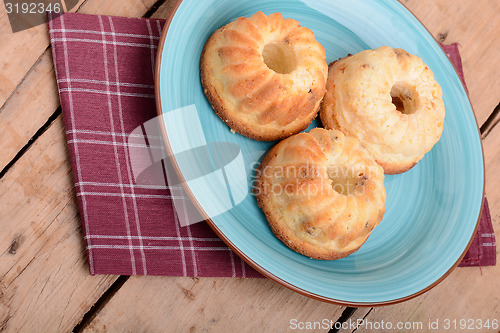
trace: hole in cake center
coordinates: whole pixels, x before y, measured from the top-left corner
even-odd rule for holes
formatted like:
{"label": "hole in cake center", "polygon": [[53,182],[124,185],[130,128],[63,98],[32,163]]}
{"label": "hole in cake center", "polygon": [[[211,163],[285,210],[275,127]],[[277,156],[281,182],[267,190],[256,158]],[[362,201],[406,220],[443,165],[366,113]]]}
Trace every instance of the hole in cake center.
{"label": "hole in cake center", "polygon": [[367,179],[366,172],[357,168],[353,167],[341,166],[333,166],[327,169],[328,176],[332,183],[331,184],[333,189],[340,194],[347,196],[361,191]]}
{"label": "hole in cake center", "polygon": [[268,68],[279,74],[288,74],[292,72],[296,67],[296,59],[295,54],[291,46],[285,43],[286,42],[273,42],[269,43],[264,46],[262,54],[264,61]]}
{"label": "hole in cake center", "polygon": [[404,114],[411,114],[417,111],[418,96],[415,88],[403,82],[396,82],[393,86],[391,90],[392,103],[396,108],[396,110]]}

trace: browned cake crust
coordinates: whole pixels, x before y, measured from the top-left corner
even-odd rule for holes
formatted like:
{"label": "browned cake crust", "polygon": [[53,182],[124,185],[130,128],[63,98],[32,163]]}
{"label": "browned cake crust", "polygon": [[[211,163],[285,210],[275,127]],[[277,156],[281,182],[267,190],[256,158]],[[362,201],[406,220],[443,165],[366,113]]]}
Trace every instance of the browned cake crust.
{"label": "browned cake crust", "polygon": [[358,250],[368,237],[375,226],[382,220],[385,210],[386,191],[383,184],[384,178],[383,170],[370,156],[357,139],[345,136],[339,131],[316,128],[307,133],[300,133],[286,139],[277,144],[264,156],[258,169],[254,192],[259,206],[264,213],[273,233],[289,247],[295,251],[315,259],[332,260],[345,257]]}
{"label": "browned cake crust", "polygon": [[434,78],[432,71],[424,64],[420,58],[401,49],[394,49],[384,46],[374,50],[366,50],[354,55],[343,58],[330,64],[326,93],[322,102],[320,113],[321,120],[325,128],[339,130],[348,135],[357,137],[361,143],[384,169],[385,174],[397,174],[407,171],[417,164],[423,157],[439,140],[443,129],[445,112],[441,88]]}
{"label": "browned cake crust", "polygon": [[303,27],[295,20],[282,18],[281,14],[277,13],[266,16],[261,11],[248,18],[242,17],[215,31],[207,41],[203,49],[200,61],[200,75],[205,95],[219,117],[232,129],[245,136],[258,140],[270,141],[284,138],[301,131],[307,127],[316,116],[324,94],[328,69],[324,49],[314,38],[312,31]]}

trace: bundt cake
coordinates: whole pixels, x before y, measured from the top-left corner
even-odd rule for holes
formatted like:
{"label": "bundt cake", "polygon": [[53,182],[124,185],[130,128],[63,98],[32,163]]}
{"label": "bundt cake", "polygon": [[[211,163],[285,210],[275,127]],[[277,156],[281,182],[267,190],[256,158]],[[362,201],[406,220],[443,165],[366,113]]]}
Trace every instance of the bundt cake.
{"label": "bundt cake", "polygon": [[281,139],[304,130],[316,116],[325,91],[325,86],[328,73],[325,51],[321,44],[316,41],[313,32],[293,19],[284,19],[279,12],[267,16],[261,12],[257,12],[249,18],[241,17],[215,31],[204,46],[200,62],[200,75],[206,97],[220,118],[232,129],[252,139],[268,141]]}
{"label": "bundt cake", "polygon": [[316,128],[307,133],[299,133],[279,142],[264,156],[256,173],[254,192],[259,206],[263,211],[274,234],[290,248],[304,255],[317,259],[330,260],[342,258],[358,250],[367,239],[373,229],[383,219],[386,195],[383,170],[360,144],[358,139],[346,136],[341,131]]}
{"label": "bundt cake", "polygon": [[355,136],[383,168],[386,174],[397,174],[410,170],[439,141],[443,128],[445,113],[441,87],[435,80],[432,72],[420,58],[401,49],[393,49],[387,45],[373,50],[366,50],[354,55],[343,58],[330,64],[326,93],[321,107],[320,116],[324,127],[328,129],[337,129],[350,136]]}

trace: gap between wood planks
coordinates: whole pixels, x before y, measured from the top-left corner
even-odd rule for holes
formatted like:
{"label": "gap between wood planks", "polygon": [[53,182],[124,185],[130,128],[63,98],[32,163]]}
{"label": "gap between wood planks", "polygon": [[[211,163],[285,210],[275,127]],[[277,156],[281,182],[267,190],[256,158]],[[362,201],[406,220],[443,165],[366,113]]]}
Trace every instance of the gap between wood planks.
{"label": "gap between wood planks", "polygon": [[[18,83],[11,93],[5,100],[3,104],[0,108],[0,113],[8,103],[10,99],[14,96],[16,92],[23,83],[30,73],[35,69],[37,64],[41,61],[43,56],[47,50],[51,47],[49,41],[49,45],[43,51],[23,77]],[[78,7],[74,12],[78,12],[87,1],[88,0],[84,0]]]}
{"label": "gap between wood planks", "polygon": [[[120,276],[96,302],[88,312],[83,317],[80,323],[74,327],[73,332],[81,332],[99,313],[120,288],[126,283],[129,278],[128,276]],[[60,105],[43,125],[37,131],[19,151],[16,155],[0,172],[0,180],[10,169],[28,150],[31,146],[54,122],[62,113]],[[480,133],[482,139],[486,138],[493,129],[500,121],[500,104],[498,104],[486,120],[480,127]],[[354,307],[346,307],[342,314],[336,322],[341,324],[353,316],[358,309]],[[151,17],[166,0],[159,0],[150,7],[143,17]],[[40,60],[41,55],[28,72],[29,73]],[[77,12],[88,1],[86,0],[78,7]],[[339,331],[333,327],[329,332],[334,333]],[[373,309],[372,307],[364,317],[366,317]],[[50,48],[50,44],[43,53]],[[7,98],[6,103],[11,97],[12,95]],[[23,82],[24,78],[18,85],[18,86]]]}
{"label": "gap between wood planks", "polygon": [[[353,309],[349,314],[349,316],[345,318],[342,318],[344,314],[339,319],[336,324],[339,323],[338,326],[333,325],[335,326],[327,333],[336,333],[340,331],[342,326],[341,325],[345,322],[351,318],[358,309],[359,308],[347,308],[349,309]],[[371,313],[374,308],[370,308],[369,311],[367,311],[366,315],[365,313],[362,319],[364,321],[369,314]],[[356,332],[359,326],[357,326],[351,333],[352,333]],[[334,328],[337,327],[339,328]]]}
{"label": "gap between wood planks", "polygon": [[[9,96],[5,99],[4,103],[0,107],[0,113],[8,103],[10,99],[14,96],[16,92],[19,88],[24,82],[31,72],[35,69],[37,64],[42,60],[42,58],[46,51],[50,49],[50,44],[42,51],[40,55],[33,64],[23,77],[18,83]],[[160,0],[154,3],[142,17],[149,17],[155,13],[158,9],[166,0]],[[78,7],[74,12],[78,13],[82,7],[86,4],[88,0],[84,0]]]}
{"label": "gap between wood planks", "polygon": [[[3,177],[10,169],[24,154],[36,140],[39,137],[47,130],[62,112],[61,106],[59,106],[54,112],[47,120],[28,141],[18,152],[14,158],[0,171],[0,179],[4,178]],[[40,62],[41,58],[45,53],[51,46],[49,45],[42,53],[30,69],[22,80],[21,80],[12,93],[6,100],[4,104],[0,108],[0,113],[9,100],[15,93],[18,87],[22,84],[29,73],[35,68],[36,64]],[[153,4],[143,16],[144,18],[148,18],[153,15],[166,0],[158,0]],[[77,13],[87,1],[85,0],[78,8],[76,11]]]}
{"label": "gap between wood planks", "polygon": [[357,309],[358,308],[352,307],[346,307],[342,314],[337,320],[328,333],[335,333],[339,332],[340,328],[344,322],[345,322],[350,318],[353,316]]}
{"label": "gap between wood planks", "polygon": [[486,138],[486,137],[500,121],[500,102],[494,109],[493,111],[480,128],[481,138],[482,139]]}
{"label": "gap between wood planks", "polygon": [[122,276],[124,275],[118,277],[115,281],[103,294],[83,317],[79,324],[74,327],[72,331],[74,333],[80,333],[88,326],[104,307],[118,291],[127,281],[131,276]]}

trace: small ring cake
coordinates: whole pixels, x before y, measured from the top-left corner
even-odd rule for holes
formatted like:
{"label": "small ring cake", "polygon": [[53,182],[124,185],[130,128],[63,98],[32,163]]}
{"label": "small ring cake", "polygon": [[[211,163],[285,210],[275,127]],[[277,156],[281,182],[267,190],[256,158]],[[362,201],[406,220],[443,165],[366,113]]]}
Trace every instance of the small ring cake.
{"label": "small ring cake", "polygon": [[234,130],[252,139],[270,141],[284,138],[301,131],[306,128],[316,116],[325,91],[328,69],[324,47],[315,40],[313,32],[292,19],[284,19],[279,12],[267,16],[260,11],[248,18],[241,17],[214,32],[205,44],[200,61],[200,73],[205,95],[220,118]]}
{"label": "small ring cake", "polygon": [[367,239],[373,229],[383,219],[386,195],[383,170],[360,144],[356,138],[344,136],[341,131],[316,128],[307,133],[299,133],[278,143],[265,155],[257,171],[254,192],[259,206],[263,211],[274,234],[290,248],[302,254],[316,259],[331,260],[345,257],[358,250]]}
{"label": "small ring cake", "polygon": [[420,58],[401,49],[393,49],[387,46],[376,49],[363,51],[330,64],[326,93],[321,108],[320,115],[323,125],[329,129],[339,129],[345,134],[357,137],[379,164],[383,167],[386,174],[398,174],[411,169],[439,141],[443,128],[445,113],[441,88],[434,78],[432,71],[424,64]]}

